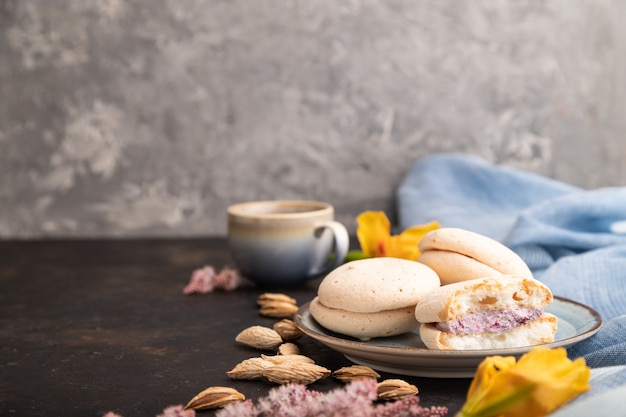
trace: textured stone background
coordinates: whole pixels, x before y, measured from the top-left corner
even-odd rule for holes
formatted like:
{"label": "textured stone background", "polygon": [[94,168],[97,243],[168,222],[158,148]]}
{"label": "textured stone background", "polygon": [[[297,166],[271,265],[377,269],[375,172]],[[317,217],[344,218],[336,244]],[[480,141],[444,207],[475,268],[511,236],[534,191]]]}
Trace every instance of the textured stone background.
{"label": "textured stone background", "polygon": [[83,236],[175,236],[225,233],[225,208],[232,203],[251,199],[302,198],[326,200],[336,205],[338,217],[352,228],[354,217],[364,209],[385,209],[393,219],[394,190],[410,166],[422,156],[446,150],[477,154],[495,162],[532,171],[587,188],[626,184],[626,116],[626,2],[602,0],[518,1],[395,0],[309,1],[287,0],[0,0],[0,237]]}

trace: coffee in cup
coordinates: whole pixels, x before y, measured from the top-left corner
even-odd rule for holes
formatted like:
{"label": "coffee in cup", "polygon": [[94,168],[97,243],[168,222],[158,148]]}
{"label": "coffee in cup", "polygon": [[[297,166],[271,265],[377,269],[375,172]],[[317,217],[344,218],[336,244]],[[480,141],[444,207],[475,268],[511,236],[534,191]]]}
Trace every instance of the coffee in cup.
{"label": "coffee in cup", "polygon": [[342,263],[349,248],[349,236],[346,227],[334,220],[334,208],[328,203],[313,201],[289,200],[275,200],[242,203],[233,205],[228,208],[228,238],[230,251],[235,264],[243,276],[263,286],[293,286],[303,284],[306,280],[323,275]]}

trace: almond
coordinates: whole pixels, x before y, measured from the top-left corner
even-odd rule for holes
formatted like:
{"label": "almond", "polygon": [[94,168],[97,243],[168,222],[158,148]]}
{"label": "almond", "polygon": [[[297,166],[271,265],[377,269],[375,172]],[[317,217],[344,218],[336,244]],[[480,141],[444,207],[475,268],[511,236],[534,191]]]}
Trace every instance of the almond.
{"label": "almond", "polygon": [[388,379],[378,383],[378,389],[377,387],[378,397],[379,400],[396,400],[410,396],[415,395],[419,392],[417,387],[403,380],[399,379]]}
{"label": "almond", "polygon": [[370,368],[366,366],[360,365],[352,365],[354,366],[344,367],[337,370],[332,373],[333,377],[343,382],[350,382],[360,378],[370,378],[377,379],[381,377],[377,372]]}
{"label": "almond", "polygon": [[283,385],[284,384],[294,383],[307,385],[330,375],[331,371],[321,366],[305,362],[295,362],[291,363],[285,363],[269,368],[264,371],[264,376],[271,382]]}
{"label": "almond", "polygon": [[263,371],[268,368],[275,365],[271,362],[259,357],[250,358],[243,361],[238,364],[232,369],[226,372],[228,376],[234,379],[242,379],[244,380],[259,379],[263,377]]}
{"label": "almond", "polygon": [[313,364],[314,360],[306,356],[297,354],[295,355],[273,355],[275,356],[267,355],[261,355],[262,359],[272,363],[276,365],[287,363],[305,362]]}
{"label": "almond", "polygon": [[278,354],[286,356],[287,355],[298,355],[300,354],[300,350],[298,346],[296,344],[288,342],[289,343],[284,343],[278,346]]}
{"label": "almond", "polygon": [[280,293],[265,293],[260,295],[257,299],[257,304],[262,305],[268,302],[273,301],[285,302],[293,305],[297,305],[297,301],[293,298],[287,295]]}
{"label": "almond", "polygon": [[268,301],[261,305],[259,310],[260,314],[267,317],[280,318],[288,318],[293,316],[298,310],[298,306],[289,302],[281,301]]}
{"label": "almond", "polygon": [[214,386],[215,387],[210,387],[204,390],[192,398],[183,409],[203,410],[223,407],[228,404],[237,401],[241,401],[245,400],[245,396],[236,390],[228,387]]}
{"label": "almond", "polygon": [[235,339],[236,341],[260,350],[272,350],[278,347],[283,341],[280,335],[274,330],[270,328],[256,325],[257,326],[252,326],[245,329],[238,334]]}
{"label": "almond", "polygon": [[277,322],[273,325],[273,329],[280,334],[284,341],[294,340],[297,339],[304,335],[301,329],[296,325],[294,321],[286,318]]}

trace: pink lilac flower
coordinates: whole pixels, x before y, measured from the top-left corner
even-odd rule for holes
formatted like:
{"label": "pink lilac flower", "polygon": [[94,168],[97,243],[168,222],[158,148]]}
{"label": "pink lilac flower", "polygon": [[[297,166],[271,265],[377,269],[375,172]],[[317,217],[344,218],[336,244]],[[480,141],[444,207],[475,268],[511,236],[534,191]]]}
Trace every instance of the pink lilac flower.
{"label": "pink lilac flower", "polygon": [[170,406],[164,409],[162,414],[160,414],[156,417],[195,417],[196,414],[194,410],[185,410],[182,405],[176,405],[174,406]]}
{"label": "pink lilac flower", "polygon": [[216,274],[215,269],[211,266],[204,266],[203,268],[197,269],[193,271],[190,281],[187,285],[183,290],[183,294],[202,293],[207,293],[213,291],[214,287],[215,287],[214,280]]}
{"label": "pink lilac flower", "polygon": [[[196,415],[195,410],[185,410],[182,405],[176,405],[167,407],[163,410],[162,414],[157,415],[156,417],[195,417]],[[105,417],[123,417],[115,412],[109,411],[102,416]]]}
{"label": "pink lilac flower", "polygon": [[189,282],[183,290],[183,293],[187,295],[195,293],[205,294],[211,292],[215,289],[222,289],[227,291],[231,291],[237,288],[241,281],[241,275],[237,269],[230,267],[225,267],[217,274],[213,266],[208,265],[201,268],[194,270]]}
{"label": "pink lilac flower", "polygon": [[447,415],[448,411],[447,407],[437,406],[427,408],[419,406],[419,397],[415,396],[411,396],[392,402],[378,404],[375,409],[375,417],[442,417]]}
{"label": "pink lilac flower", "polygon": [[325,394],[323,401],[321,401],[322,406],[318,413],[323,416],[325,411],[332,410],[332,415],[336,417],[344,416],[348,417],[357,415],[362,416],[373,416],[374,409],[372,407],[372,403],[377,399],[377,380],[370,378],[365,378],[354,381],[342,388],[331,391]]}
{"label": "pink lilac flower", "polygon": [[295,417],[308,416],[313,415],[311,407],[314,406],[317,399],[322,396],[319,392],[311,391],[307,390],[306,386],[298,384],[286,384],[271,390],[267,397],[260,399],[257,404],[257,408],[260,416]]}
{"label": "pink lilac flower", "polygon": [[258,400],[256,405],[250,400],[230,404],[216,412],[216,417],[350,417],[354,416],[373,417],[444,417],[449,410],[445,407],[433,407],[427,408],[419,406],[419,397],[415,396],[406,398],[393,402],[375,404],[377,396],[377,381],[373,379],[360,379],[335,390],[325,393],[310,390],[304,385],[292,384],[284,385],[270,390],[267,396]]}
{"label": "pink lilac flower", "polygon": [[215,277],[215,286],[222,289],[227,291],[231,291],[237,288],[241,281],[241,275],[238,269],[230,267],[224,267]]}
{"label": "pink lilac flower", "polygon": [[246,400],[244,401],[240,401],[228,404],[226,407],[221,409],[216,412],[216,416],[225,417],[241,417],[258,416],[259,412],[255,406],[252,400]]}

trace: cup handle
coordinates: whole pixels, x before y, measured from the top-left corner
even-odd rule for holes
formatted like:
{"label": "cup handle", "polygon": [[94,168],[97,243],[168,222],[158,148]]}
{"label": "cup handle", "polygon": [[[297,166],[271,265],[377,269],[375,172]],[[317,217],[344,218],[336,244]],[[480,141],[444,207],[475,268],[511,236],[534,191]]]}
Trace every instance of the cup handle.
{"label": "cup handle", "polygon": [[[332,232],[334,245],[330,245],[327,252],[318,258],[319,260],[318,265],[314,265],[309,275],[312,276],[318,276],[326,273],[343,263],[349,249],[349,235],[345,226],[337,221],[330,220],[328,221],[321,222],[316,225],[316,231],[326,229],[330,230]],[[333,247],[334,249],[334,258],[332,262],[328,262],[328,258],[332,252]]]}

